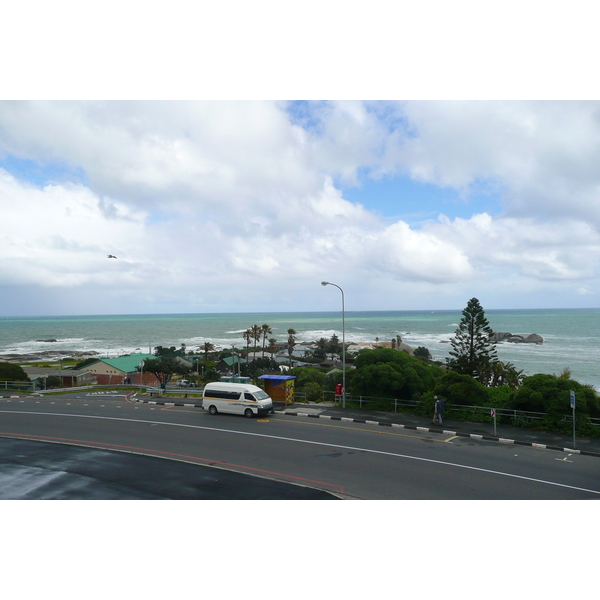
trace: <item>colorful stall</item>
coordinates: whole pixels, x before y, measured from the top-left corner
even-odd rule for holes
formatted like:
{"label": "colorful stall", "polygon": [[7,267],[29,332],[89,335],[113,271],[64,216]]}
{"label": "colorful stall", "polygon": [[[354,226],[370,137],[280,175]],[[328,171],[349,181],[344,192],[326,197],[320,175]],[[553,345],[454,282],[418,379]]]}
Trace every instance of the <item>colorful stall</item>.
{"label": "colorful stall", "polygon": [[264,381],[264,389],[275,402],[284,402],[286,406],[294,402],[295,394],[295,376],[273,375],[263,375],[258,378]]}

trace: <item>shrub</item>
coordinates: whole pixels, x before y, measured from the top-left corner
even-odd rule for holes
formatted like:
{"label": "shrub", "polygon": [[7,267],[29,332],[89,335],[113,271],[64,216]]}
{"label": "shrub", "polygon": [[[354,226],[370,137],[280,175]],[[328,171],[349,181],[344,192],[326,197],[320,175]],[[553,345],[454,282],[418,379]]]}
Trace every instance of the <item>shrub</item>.
{"label": "shrub", "polygon": [[322,399],[322,393],[323,391],[321,386],[317,383],[313,382],[308,382],[304,387],[304,391],[306,395],[306,400],[310,402],[320,402]]}
{"label": "shrub", "polygon": [[439,379],[434,389],[434,393],[443,397],[446,401],[446,410],[449,410],[451,404],[477,406],[487,406],[489,402],[489,390],[469,375],[461,374],[455,371],[448,371]]}
{"label": "shrub", "polygon": [[418,357],[422,358],[427,359],[431,358],[431,354],[427,347],[419,346],[414,350],[413,355],[414,357]]}
{"label": "shrub", "polygon": [[510,402],[514,395],[514,390],[506,385],[488,388],[487,389],[489,401],[483,406],[489,406],[495,408],[503,408],[509,405]]}
{"label": "shrub", "polygon": [[573,380],[548,374],[539,374],[524,378],[523,385],[516,391],[508,406],[520,410],[546,412],[556,422],[566,415],[571,415],[570,400],[570,390],[576,391],[576,414],[581,415],[587,415],[591,417],[600,416],[600,401],[594,390]]}
{"label": "shrub", "polygon": [[376,396],[384,398],[412,399],[432,390],[443,371],[439,366],[427,363],[406,353],[385,348],[373,350],[362,350],[358,355],[355,362],[356,368],[352,374],[351,381],[349,388],[352,393],[365,396]]}
{"label": "shrub", "polygon": [[0,362],[0,380],[5,381],[18,381],[22,382],[29,381],[29,377],[25,372],[20,365],[4,362]]}

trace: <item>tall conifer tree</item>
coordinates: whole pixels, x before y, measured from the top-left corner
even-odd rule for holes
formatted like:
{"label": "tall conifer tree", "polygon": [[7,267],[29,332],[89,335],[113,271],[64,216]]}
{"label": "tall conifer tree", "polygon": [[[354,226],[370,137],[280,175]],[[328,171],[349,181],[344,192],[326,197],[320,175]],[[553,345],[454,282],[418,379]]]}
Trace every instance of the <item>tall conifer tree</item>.
{"label": "tall conifer tree", "polygon": [[450,353],[451,357],[447,359],[447,366],[454,371],[476,377],[482,366],[498,360],[494,343],[489,340],[493,332],[477,298],[471,298],[462,313],[463,316],[453,338],[451,340],[452,349]]}

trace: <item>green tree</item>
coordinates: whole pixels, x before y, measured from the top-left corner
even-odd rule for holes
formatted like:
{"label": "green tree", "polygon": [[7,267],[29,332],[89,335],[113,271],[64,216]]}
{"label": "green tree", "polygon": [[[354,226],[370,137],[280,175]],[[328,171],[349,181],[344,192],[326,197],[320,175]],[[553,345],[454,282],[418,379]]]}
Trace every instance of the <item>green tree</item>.
{"label": "green tree", "polygon": [[45,385],[46,389],[61,388],[62,386],[62,380],[59,376],[51,375],[45,379]]}
{"label": "green tree", "polygon": [[257,344],[260,339],[262,334],[262,330],[261,327],[256,324],[255,324],[250,328],[251,334],[251,338],[254,342],[254,358],[256,358],[256,352]]}
{"label": "green tree", "polygon": [[261,326],[262,340],[262,356],[264,359],[264,355],[267,339],[268,339],[268,335],[273,334],[272,329],[268,324],[264,324]]}
{"label": "green tree", "polygon": [[[430,351],[426,347],[420,346],[414,350],[413,355],[413,356],[425,359],[430,359],[431,357]],[[394,343],[394,340],[392,340],[392,343]]]}
{"label": "green tree", "polygon": [[516,391],[510,404],[510,408],[529,411],[546,412],[553,421],[558,422],[566,415],[571,415],[570,400],[570,390],[576,391],[576,411],[578,415],[588,415],[595,418],[600,416],[600,400],[592,387],[581,384],[562,375],[537,374],[525,378],[520,388]]}
{"label": "green tree", "polygon": [[307,367],[297,367],[289,370],[289,375],[296,377],[296,389],[301,390],[309,383],[315,383],[323,387],[327,376],[319,369]]}
{"label": "green tree", "polygon": [[443,397],[447,403],[446,408],[448,409],[450,404],[477,406],[487,406],[489,398],[487,389],[479,382],[469,375],[459,373],[455,371],[447,371],[437,382],[434,393]]}
{"label": "green tree", "polygon": [[342,350],[342,347],[336,334],[333,334],[328,343],[327,350],[330,354],[340,354]]}
{"label": "green tree", "polygon": [[477,298],[472,298],[463,311],[461,320],[454,336],[451,340],[452,349],[446,365],[454,371],[475,377],[481,372],[482,365],[496,361],[497,357],[495,346],[489,339],[493,332]]}
{"label": "green tree", "polygon": [[513,389],[517,389],[520,386],[523,379],[523,370],[517,370],[513,363],[498,361],[500,360],[492,361],[484,360],[478,365],[477,376],[478,381],[487,387],[509,386]]}
{"label": "green tree", "polygon": [[269,344],[268,348],[271,355],[274,355],[277,351],[277,342],[276,338],[269,338]]}
{"label": "green tree", "polygon": [[0,362],[0,380],[5,381],[14,381],[25,382],[30,381],[28,376],[21,366],[16,364],[4,362]]}
{"label": "green tree", "polygon": [[294,348],[296,344],[296,332],[293,328],[287,330],[288,335],[287,346],[289,359],[289,363],[290,369],[292,364],[292,356]]}
{"label": "green tree", "polygon": [[154,352],[155,356],[160,357],[171,357],[175,356],[177,351],[175,345],[168,348],[159,345],[154,348]]}
{"label": "green tree", "polygon": [[246,362],[248,362],[249,356],[249,349],[250,343],[253,337],[252,330],[248,329],[243,333],[243,337],[246,342]]}
{"label": "green tree", "polygon": [[[190,368],[184,365],[174,358],[160,357],[146,359],[144,360],[143,371],[147,373],[149,372],[154,374],[159,382],[163,390],[171,379],[174,374],[179,374],[186,375],[190,370]],[[136,370],[141,371],[141,367],[138,366]]]}
{"label": "green tree", "polygon": [[75,369],[79,369],[83,367],[98,361],[98,358],[90,358],[77,362],[73,368]]}
{"label": "green tree", "polygon": [[352,375],[349,387],[351,392],[358,395],[373,396],[387,398],[410,399],[415,398],[426,392],[434,389],[437,379],[442,376],[443,370],[436,365],[427,363],[404,352],[398,352],[389,348],[381,348],[373,350],[360,350],[354,363],[356,368]]}
{"label": "green tree", "polygon": [[205,356],[205,361],[208,361],[208,356],[209,352],[211,352],[215,350],[215,349],[214,345],[210,342],[206,342],[199,348],[204,352]]}

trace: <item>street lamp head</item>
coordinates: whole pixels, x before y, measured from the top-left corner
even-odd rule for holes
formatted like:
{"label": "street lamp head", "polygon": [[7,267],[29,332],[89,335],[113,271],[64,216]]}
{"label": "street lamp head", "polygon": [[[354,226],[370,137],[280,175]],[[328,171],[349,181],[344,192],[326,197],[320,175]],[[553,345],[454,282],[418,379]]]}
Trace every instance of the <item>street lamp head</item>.
{"label": "street lamp head", "polygon": [[321,284],[322,286],[326,286],[329,285],[329,282],[325,281],[322,281]]}

